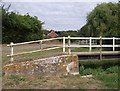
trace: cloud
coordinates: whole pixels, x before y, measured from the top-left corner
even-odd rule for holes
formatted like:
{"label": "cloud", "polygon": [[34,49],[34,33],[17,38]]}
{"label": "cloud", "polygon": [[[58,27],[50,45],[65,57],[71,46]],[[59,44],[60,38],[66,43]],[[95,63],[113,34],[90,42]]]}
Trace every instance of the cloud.
{"label": "cloud", "polygon": [[[41,0],[34,0],[34,2],[118,2],[118,0],[96,0],[98,1],[94,0],[83,0],[85,1],[81,0],[43,0],[45,1]],[[2,0],[5,2],[33,2],[33,0]]]}
{"label": "cloud", "polygon": [[68,2],[39,2],[40,3],[36,2],[11,2],[13,3],[9,2],[5,2],[6,5],[9,5],[11,3],[12,5],[10,9],[10,11],[17,11],[21,14],[25,14],[28,13],[33,16],[37,16],[40,20],[45,21],[45,25],[43,26],[47,29],[62,30],[70,30],[74,29],[72,30],[80,29],[86,22],[86,17],[89,12],[91,12],[98,3],[98,2]]}

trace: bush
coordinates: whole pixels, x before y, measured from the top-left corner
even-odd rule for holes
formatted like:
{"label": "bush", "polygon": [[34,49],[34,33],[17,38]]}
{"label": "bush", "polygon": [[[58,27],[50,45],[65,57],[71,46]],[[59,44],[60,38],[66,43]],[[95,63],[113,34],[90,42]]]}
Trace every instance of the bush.
{"label": "bush", "polygon": [[83,72],[85,69],[83,65],[81,66],[80,67],[80,74],[83,74]]}
{"label": "bush", "polygon": [[106,71],[108,73],[118,73],[118,66],[112,66],[114,67],[107,68]]}
{"label": "bush", "polygon": [[86,68],[92,68],[93,68],[93,69],[101,67],[105,70],[110,67],[112,66],[116,66],[120,65],[119,61],[117,60],[103,60],[101,61],[80,61],[79,64],[84,66],[86,70]]}
{"label": "bush", "polygon": [[97,75],[101,73],[101,72],[105,72],[104,71],[101,67],[93,69],[94,68],[86,68],[85,70],[84,66],[81,66],[80,69],[80,74],[83,75],[91,75],[89,74]]}
{"label": "bush", "polygon": [[84,70],[83,69],[82,75],[89,75],[93,73],[93,69],[89,68],[88,68]]}
{"label": "bush", "polygon": [[3,43],[7,43],[11,42],[11,41],[15,43],[17,42],[21,42],[35,40],[42,39],[43,37],[43,30],[42,26],[44,23],[35,16],[34,17],[29,15],[30,14],[22,15],[17,13],[13,11],[9,12],[4,6],[3,4],[2,11],[2,17],[3,15],[2,20],[2,41]]}

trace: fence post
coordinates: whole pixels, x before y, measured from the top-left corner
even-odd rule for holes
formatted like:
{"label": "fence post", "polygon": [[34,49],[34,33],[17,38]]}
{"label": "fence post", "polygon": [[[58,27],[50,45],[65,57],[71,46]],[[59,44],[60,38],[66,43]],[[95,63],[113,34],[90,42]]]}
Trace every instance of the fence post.
{"label": "fence post", "polygon": [[91,42],[91,37],[89,37],[89,50],[91,53],[92,45],[91,47],[92,42],[91,44],[92,40]]}
{"label": "fence post", "polygon": [[102,60],[102,36],[100,36],[100,60]]}
{"label": "fence post", "polygon": [[113,52],[115,49],[115,38],[113,36]]}
{"label": "fence post", "polygon": [[63,54],[65,51],[65,37],[63,37]]}
{"label": "fence post", "polygon": [[14,61],[13,56],[13,44],[15,43],[11,42],[10,45],[11,49],[10,60],[12,63]]}
{"label": "fence post", "polygon": [[42,39],[40,42],[40,49],[42,49]]}
{"label": "fence post", "polygon": [[70,36],[68,36],[68,54],[70,55],[71,54],[70,43]]}

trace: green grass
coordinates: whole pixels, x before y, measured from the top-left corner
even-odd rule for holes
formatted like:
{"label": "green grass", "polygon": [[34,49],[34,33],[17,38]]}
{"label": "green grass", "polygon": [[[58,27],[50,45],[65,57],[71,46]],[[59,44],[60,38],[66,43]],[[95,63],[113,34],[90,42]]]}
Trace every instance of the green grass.
{"label": "green grass", "polygon": [[103,86],[107,87],[108,88],[118,88],[118,73],[111,73],[109,74],[103,73],[96,75],[96,78],[102,81]]}
{"label": "green grass", "polygon": [[109,88],[118,88],[118,72],[117,74],[118,70],[118,68],[117,70],[118,66],[114,66],[116,67],[111,67],[107,69],[112,70],[112,72],[107,70],[105,70],[101,68],[95,69],[90,69],[92,68],[85,69],[81,71],[80,72],[81,75],[88,75],[92,74],[92,75],[96,77],[94,78],[101,81],[103,86]]}
{"label": "green grass", "polygon": [[[71,51],[74,52],[89,52],[89,48],[72,48]],[[92,51],[100,51],[100,48],[92,48],[91,52]]]}
{"label": "green grass", "polygon": [[[119,77],[118,76],[119,70],[120,68],[118,63],[117,65],[118,61],[117,60],[115,61],[111,60],[113,61],[108,61],[110,60],[106,61],[100,61],[86,62],[81,63],[82,65],[80,67],[80,75],[91,75],[92,74],[95,78],[96,79],[101,81],[103,86],[103,87],[108,88],[118,88],[118,81]],[[107,65],[106,66],[106,67],[103,66]]]}
{"label": "green grass", "polygon": [[[14,57],[14,61],[16,62],[23,61],[27,61],[34,60],[47,57],[52,57],[50,56],[56,55],[62,52],[62,48],[58,49],[46,51],[43,51],[34,53],[21,55],[15,56]],[[10,62],[10,57],[8,57],[6,56],[10,54],[10,48],[7,48],[5,44],[3,46],[2,57],[2,61],[3,65],[4,65]],[[14,53],[24,52],[34,50],[38,50],[38,49],[33,47],[33,49],[28,47],[35,46],[33,45],[28,45],[27,44],[28,48],[27,47],[23,48],[21,48],[25,46],[19,46],[21,47],[17,49],[17,48],[14,49]]]}

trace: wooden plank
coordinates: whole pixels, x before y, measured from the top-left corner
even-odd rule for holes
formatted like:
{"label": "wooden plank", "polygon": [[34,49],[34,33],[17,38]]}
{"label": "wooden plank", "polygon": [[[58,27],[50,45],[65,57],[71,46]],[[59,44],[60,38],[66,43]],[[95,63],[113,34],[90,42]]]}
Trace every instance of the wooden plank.
{"label": "wooden plank", "polygon": [[[97,55],[95,54],[100,54],[100,52],[72,52],[72,54],[83,55],[95,55],[93,54]],[[109,51],[102,51],[102,54],[120,54],[120,52],[118,51],[113,51],[115,52],[111,51],[107,52]]]}
{"label": "wooden plank", "polygon": [[11,46],[11,51],[10,56],[11,54],[10,59],[10,60],[12,63],[14,59],[13,58],[13,51],[14,53],[13,48],[13,44],[15,43],[11,42],[10,45],[11,45],[10,48]]}
{"label": "wooden plank", "polygon": [[[85,47],[90,47],[89,45],[69,45],[71,46],[66,45],[66,47],[72,47],[70,48],[78,47],[76,48]],[[91,45],[91,47],[95,47],[99,47],[97,48],[102,47],[100,46],[105,47],[113,47],[113,45],[101,45],[101,46],[99,45]],[[120,45],[114,45],[116,47],[120,47]]]}
{"label": "wooden plank", "polygon": [[70,40],[70,36],[68,36],[68,54],[71,54],[71,50],[70,46],[71,42]]}
{"label": "wooden plank", "polygon": [[89,37],[70,37],[70,39],[89,39]]}
{"label": "wooden plank", "polygon": [[66,45],[66,47],[68,47],[73,48],[71,47],[75,48],[73,47],[79,47],[77,48],[82,47],[89,47],[89,45],[69,45],[71,46]]}
{"label": "wooden plank", "polygon": [[120,38],[115,38],[116,40],[120,40]]}
{"label": "wooden plank", "polygon": [[[13,44],[13,46],[23,45],[27,44],[40,42],[42,40],[38,40],[36,41],[32,41],[19,43]],[[12,45],[7,45],[8,47]]]}
{"label": "wooden plank", "polygon": [[[35,43],[42,41],[48,41],[53,40],[62,39],[62,37],[57,37],[59,38],[53,38],[40,40],[32,41],[27,42],[17,43],[15,44],[14,42],[13,46],[22,45],[28,44]],[[9,47],[12,45],[7,45]]]}
{"label": "wooden plank", "polygon": [[89,38],[89,51],[93,50],[92,49],[92,40],[90,36]]}
{"label": "wooden plank", "polygon": [[113,45],[116,47],[120,47],[120,45]]}
{"label": "wooden plank", "polygon": [[65,52],[65,48],[66,46],[65,41],[65,37],[63,37],[63,54]]}

